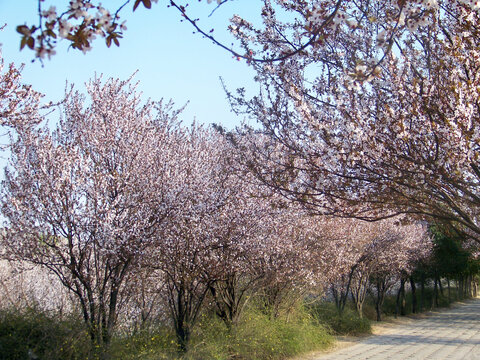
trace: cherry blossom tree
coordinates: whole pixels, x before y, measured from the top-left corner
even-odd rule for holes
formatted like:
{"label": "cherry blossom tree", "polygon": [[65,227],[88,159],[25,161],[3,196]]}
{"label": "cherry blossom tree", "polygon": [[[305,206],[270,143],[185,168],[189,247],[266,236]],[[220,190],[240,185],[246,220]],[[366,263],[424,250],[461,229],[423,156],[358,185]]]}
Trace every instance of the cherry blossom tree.
{"label": "cherry blossom tree", "polygon": [[3,240],[9,257],[41,265],[57,275],[64,286],[70,290],[77,300],[93,343],[102,347],[108,345],[116,322],[120,304],[125,291],[127,277],[143,255],[154,237],[155,229],[167,216],[168,209],[161,203],[163,183],[159,182],[160,172],[152,172],[162,161],[163,146],[168,146],[170,134],[175,131],[177,111],[170,111],[171,106],[150,102],[142,104],[130,80],[124,81],[111,79],[104,82],[98,77],[87,85],[88,98],[77,92],[68,97],[64,104],[63,116],[54,132],[47,127],[33,128],[18,132],[18,138],[11,146],[12,157],[5,173],[2,190],[2,213],[6,220],[6,235]]}
{"label": "cherry blossom tree", "polygon": [[236,173],[234,177],[230,179],[231,195],[229,201],[223,208],[219,219],[222,224],[217,234],[222,240],[222,246],[218,246],[213,250],[219,267],[208,275],[213,280],[210,284],[210,294],[214,302],[217,315],[222,319],[229,328],[237,322],[248,299],[252,297],[261,285],[266,272],[261,263],[261,257],[270,249],[267,245],[269,237],[269,229],[280,221],[274,222],[274,216],[280,212],[273,208],[271,200],[262,196],[262,190],[252,182],[250,173]]}
{"label": "cherry blossom tree", "polygon": [[176,333],[180,352],[186,351],[191,333],[203,305],[205,297],[215,281],[221,278],[225,259],[220,256],[230,248],[237,231],[235,220],[236,215],[233,211],[237,210],[235,203],[236,191],[229,166],[231,148],[222,136],[215,131],[194,124],[189,128],[184,128],[176,135],[175,146],[162,164],[166,171],[163,181],[168,184],[163,201],[170,210],[168,223],[157,231],[155,246],[151,254],[147,257],[148,265],[161,271],[165,283],[167,304]]}
{"label": "cherry blossom tree", "polygon": [[373,280],[370,285],[374,288],[375,296],[375,303],[377,315],[377,321],[381,321],[381,314],[383,302],[387,292],[399,279],[403,287],[406,274],[410,274],[414,269],[415,264],[419,261],[427,259],[430,256],[433,246],[430,236],[425,225],[419,224],[400,224],[388,219],[375,224],[378,230],[372,240],[367,249],[369,261],[369,277]]}
{"label": "cherry blossom tree", "polygon": [[[447,221],[479,241],[480,233],[478,214],[478,79],[478,3],[470,1],[359,1],[317,1],[314,6],[301,2],[284,1],[280,7],[298,14],[296,21],[281,22],[275,7],[266,7],[264,11],[265,30],[259,32],[239,18],[235,30],[242,44],[255,55],[268,53],[275,59],[296,49],[295,54],[276,63],[250,62],[257,72],[257,79],[262,85],[261,93],[249,100],[241,90],[238,94],[229,93],[235,109],[247,113],[261,124],[267,139],[251,136],[249,164],[262,181],[315,213],[352,216],[368,220],[375,220],[403,213]],[[312,35],[316,33],[314,42],[304,47]]]}
{"label": "cherry blossom tree", "polygon": [[258,272],[262,271],[263,275],[257,296],[261,301],[267,314],[273,317],[278,317],[282,311],[290,311],[291,307],[303,299],[306,294],[319,291],[322,285],[324,264],[317,256],[319,236],[315,225],[316,219],[312,218],[296,206],[277,199],[279,206],[271,212],[269,222],[265,225],[261,241],[258,245],[260,249],[256,250]]}
{"label": "cherry blossom tree", "polygon": [[351,219],[336,219],[332,218],[318,217],[315,230],[317,242],[315,256],[317,264],[317,268],[323,275],[323,282],[332,295],[339,314],[342,314],[346,304],[347,299],[351,289],[352,277],[360,263],[362,258],[363,249],[366,241],[365,236],[365,232],[362,232],[362,222]]}
{"label": "cherry blossom tree", "polygon": [[[377,222],[364,224],[364,228],[367,232],[367,238],[369,239],[365,244],[361,259],[353,275],[351,291],[359,315],[362,316],[363,306],[369,287],[375,284],[370,284],[371,278],[378,280],[380,276],[388,276],[393,280],[400,279],[402,289],[408,275],[412,272],[417,261],[426,260],[429,256],[432,249],[432,242],[428,233],[426,226],[418,223],[402,224],[397,220],[387,219]],[[381,302],[378,302],[378,311],[381,311]],[[380,291],[380,296],[383,300],[384,293]],[[389,289],[385,285],[385,291]]]}
{"label": "cherry blossom tree", "polygon": [[[367,293],[372,288],[371,280],[384,276],[388,277],[390,287],[398,279],[398,275],[402,273],[410,273],[419,259],[426,259],[431,252],[432,244],[425,225],[409,222],[404,218],[402,223],[397,219],[388,219],[375,222],[368,222],[356,219],[337,218],[314,216],[310,228],[315,235],[311,260],[316,265],[305,266],[323,275],[316,280],[330,291],[340,314],[342,314],[349,296],[351,295],[357,308],[358,314],[362,316],[363,306]],[[307,265],[304,259],[303,264]]]}
{"label": "cherry blossom tree", "polygon": [[230,327],[236,322],[247,300],[246,295],[252,295],[253,288],[266,287],[265,282],[278,284],[281,280],[301,277],[303,267],[301,246],[290,230],[298,225],[284,214],[294,215],[295,211],[282,207],[272,199],[270,194],[264,193],[249,173],[240,172],[236,150],[219,131],[193,124],[190,128],[184,128],[176,135],[175,146],[164,160],[163,166],[168,170],[162,182],[169,185],[163,200],[169,210],[169,220],[158,228],[155,244],[146,260],[147,266],[160,271],[165,287],[165,298],[176,334],[180,353],[187,350],[191,334],[200,313],[204,310],[207,297],[211,300],[219,317]]}

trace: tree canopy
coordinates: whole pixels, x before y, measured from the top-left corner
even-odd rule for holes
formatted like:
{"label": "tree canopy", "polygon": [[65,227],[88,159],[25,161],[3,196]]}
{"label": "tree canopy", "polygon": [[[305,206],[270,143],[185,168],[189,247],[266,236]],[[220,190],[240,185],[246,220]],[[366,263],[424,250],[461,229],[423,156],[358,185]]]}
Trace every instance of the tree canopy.
{"label": "tree canopy", "polygon": [[[478,168],[479,148],[479,45],[478,41],[479,3],[467,1],[315,1],[313,9],[308,2],[287,2],[263,8],[264,29],[257,29],[240,19],[236,20],[235,34],[248,53],[279,60],[275,62],[251,61],[262,89],[257,96],[246,98],[244,91],[228,93],[234,107],[261,123],[262,129],[245,128],[236,143],[244,145],[245,160],[261,180],[316,213],[350,216],[373,220],[405,213],[451,222],[460,230],[480,240],[479,198],[478,187],[480,176]],[[284,17],[293,11],[297,16]]]}
{"label": "tree canopy", "polygon": [[[449,221],[475,238],[480,238],[479,208],[478,124],[479,2],[467,0],[444,1],[432,0],[349,1],[344,0],[290,1],[264,1],[261,13],[262,25],[232,14],[228,30],[237,40],[236,48],[220,43],[209,30],[201,28],[195,15],[190,13],[188,3],[171,1],[166,4],[177,9],[186,21],[205,37],[248,62],[257,73],[256,80],[263,86],[259,95],[248,99],[242,90],[229,94],[234,110],[248,114],[263,126],[261,142],[246,147],[258,149],[247,161],[260,179],[291,199],[299,201],[313,212],[358,217],[371,220],[406,213]],[[39,57],[54,53],[55,38],[62,37],[71,42],[73,48],[86,51],[96,35],[104,37],[108,46],[113,42],[118,45],[125,29],[119,15],[125,8],[152,7],[151,0],[124,1],[112,11],[91,1],[71,0],[60,12],[38,1],[39,24],[35,26],[19,25],[18,30],[22,36],[21,45],[33,49]],[[216,1],[217,7],[229,1]]]}

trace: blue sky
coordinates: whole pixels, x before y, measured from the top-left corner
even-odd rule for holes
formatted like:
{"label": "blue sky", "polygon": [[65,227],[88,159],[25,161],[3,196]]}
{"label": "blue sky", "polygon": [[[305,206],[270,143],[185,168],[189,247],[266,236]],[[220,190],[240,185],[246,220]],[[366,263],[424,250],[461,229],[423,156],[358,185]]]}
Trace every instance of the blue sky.
{"label": "blue sky", "polygon": [[[103,39],[99,38],[93,43],[93,50],[85,54],[68,48],[66,42],[61,42],[57,49],[57,54],[50,60],[44,60],[43,68],[39,61],[31,62],[34,53],[27,49],[19,51],[20,36],[15,31],[16,26],[26,23],[32,25],[36,23],[37,0],[0,0],[0,25],[7,24],[6,28],[0,32],[0,41],[4,58],[6,63],[14,62],[17,66],[24,62],[23,81],[34,86],[36,90],[45,94],[45,101],[59,101],[64,93],[66,82],[74,83],[77,88],[83,89],[83,84],[96,74],[101,74],[105,77],[116,77],[125,79],[138,70],[135,79],[140,82],[139,88],[145,96],[157,100],[161,98],[172,99],[179,107],[189,101],[182,118],[185,123],[190,123],[194,118],[201,123],[218,123],[230,128],[240,124],[242,118],[237,117],[231,112],[219,79],[223,78],[230,89],[241,87],[256,89],[256,84],[252,81],[254,74],[244,61],[236,61],[229,53],[193,32],[192,25],[182,21],[178,11],[166,6],[167,0],[161,0],[148,11],[141,6],[133,14],[130,5],[121,12],[122,19],[127,21],[127,29],[119,47],[106,48]],[[258,18],[258,2],[247,0],[233,0],[221,6],[212,16],[207,17],[216,5],[193,0],[191,10],[201,18],[200,22],[208,29],[215,28],[215,34],[227,44],[233,42],[226,29],[230,17],[234,14],[239,14],[250,20]],[[43,5],[47,8],[52,4],[56,5],[58,10],[63,10],[68,0],[60,1],[47,1]],[[112,9],[123,1],[105,1],[105,5]]]}

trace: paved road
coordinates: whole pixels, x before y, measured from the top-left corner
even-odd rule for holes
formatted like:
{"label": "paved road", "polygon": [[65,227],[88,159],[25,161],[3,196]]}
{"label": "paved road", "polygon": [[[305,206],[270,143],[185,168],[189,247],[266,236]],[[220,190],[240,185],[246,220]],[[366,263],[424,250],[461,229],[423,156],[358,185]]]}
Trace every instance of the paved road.
{"label": "paved road", "polygon": [[365,359],[386,360],[423,359],[446,359],[450,360],[463,359],[471,360],[480,358],[480,298],[464,303],[454,308],[434,313],[422,319],[415,319],[392,327],[380,335],[375,335],[364,339],[354,345],[342,349],[316,358],[320,360],[345,360],[349,359],[356,360]]}

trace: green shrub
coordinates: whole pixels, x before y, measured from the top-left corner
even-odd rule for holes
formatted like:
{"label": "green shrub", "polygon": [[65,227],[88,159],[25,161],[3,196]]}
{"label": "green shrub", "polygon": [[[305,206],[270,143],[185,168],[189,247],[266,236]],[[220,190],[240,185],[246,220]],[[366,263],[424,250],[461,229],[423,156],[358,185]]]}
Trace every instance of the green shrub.
{"label": "green shrub", "polygon": [[213,359],[217,360],[230,359],[284,359],[302,353],[325,348],[333,343],[333,338],[327,329],[302,308],[295,309],[295,313],[285,317],[272,318],[258,309],[247,309],[238,323],[229,330],[221,321],[213,317],[204,316],[200,321],[196,335],[189,352],[186,356],[187,359]]}
{"label": "green shrub", "polygon": [[50,314],[31,308],[20,312],[9,309],[0,311],[0,360],[21,359],[47,359],[51,360],[58,359],[88,359],[89,341],[81,320],[73,316],[62,320],[57,314]]}
{"label": "green shrub", "polygon": [[338,312],[334,304],[329,302],[318,302],[311,306],[310,309],[311,313],[322,323],[329,327],[335,335],[362,335],[371,333],[371,322],[367,317],[360,318],[356,311],[347,307],[346,307],[341,315]]}
{"label": "green shrub", "polygon": [[159,326],[158,329],[141,331],[134,334],[114,337],[111,344],[109,354],[112,359],[131,359],[154,360],[172,359],[176,358],[178,348],[176,343],[174,331],[163,326]]}

